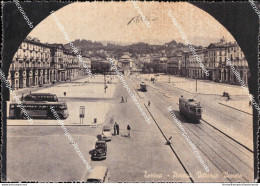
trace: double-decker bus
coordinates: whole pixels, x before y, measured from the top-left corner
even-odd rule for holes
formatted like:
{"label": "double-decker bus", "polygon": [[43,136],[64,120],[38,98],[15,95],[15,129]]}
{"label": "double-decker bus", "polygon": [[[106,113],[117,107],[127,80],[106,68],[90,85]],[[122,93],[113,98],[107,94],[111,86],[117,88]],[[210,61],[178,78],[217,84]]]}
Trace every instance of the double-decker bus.
{"label": "double-decker bus", "polygon": [[47,93],[31,93],[27,95],[21,100],[28,101],[43,101],[54,102],[58,102],[58,99],[56,95],[55,94]]}
{"label": "double-decker bus", "polygon": [[146,86],[147,85],[143,82],[141,83],[140,84],[140,90],[144,92],[147,91]]}
{"label": "double-decker bus", "polygon": [[[51,110],[51,106],[55,110],[60,119],[65,119],[69,116],[68,111],[67,105],[66,103],[58,102],[38,102],[28,101],[24,101],[20,103],[24,108],[29,116],[32,118],[41,119],[39,118],[46,119],[55,119],[54,113]],[[20,107],[21,106],[16,103],[10,103],[9,110],[9,118],[12,119],[26,119],[26,116]]]}
{"label": "double-decker bus", "polygon": [[202,107],[201,107],[199,102],[197,102],[193,99],[186,99],[182,97],[180,98],[179,99],[179,105],[180,113],[186,117],[188,119],[194,122],[199,123],[200,119],[201,119],[202,111]]}

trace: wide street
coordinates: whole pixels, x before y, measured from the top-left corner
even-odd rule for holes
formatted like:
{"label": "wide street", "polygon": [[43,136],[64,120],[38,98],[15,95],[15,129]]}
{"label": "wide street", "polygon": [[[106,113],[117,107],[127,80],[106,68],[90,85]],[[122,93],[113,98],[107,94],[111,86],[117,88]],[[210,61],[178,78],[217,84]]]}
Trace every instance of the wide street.
{"label": "wide street", "polygon": [[[159,81],[152,84],[147,75],[132,75],[124,78],[131,90],[136,96],[138,101],[151,121],[151,124],[147,124],[137,107],[118,78],[114,77],[106,77],[110,82],[104,94],[104,76],[96,76],[94,80],[87,77],[72,82],[68,82],[51,86],[33,91],[55,93],[60,101],[64,101],[68,104],[69,116],[66,120],[62,120],[88,162],[92,168],[98,165],[108,166],[110,174],[110,182],[253,182],[252,127],[252,116],[239,111],[219,104],[218,101],[223,101],[218,94],[198,94],[195,99],[201,102],[203,109],[203,120],[198,124],[188,123],[184,117],[179,115],[178,100],[181,94],[185,97],[194,97],[196,94],[171,85],[167,82]],[[86,181],[89,174],[83,163],[56,120],[35,120],[32,126],[25,120],[8,120],[7,124],[7,175],[8,181],[37,181],[41,182],[60,181]],[[112,137],[112,141],[107,143],[108,147],[107,159],[100,161],[91,161],[90,152],[94,147],[97,137],[101,133],[103,125],[109,125],[113,128],[115,122],[119,123],[120,129],[120,134]],[[198,152],[209,168],[209,172],[207,173],[189,144],[180,131],[171,115],[167,109],[170,105],[173,109],[175,114],[181,122],[192,142],[196,145]],[[83,124],[79,124],[79,106],[86,106],[86,115]],[[140,78],[148,84],[148,92],[139,91]],[[132,127],[130,140],[126,135],[128,123]],[[171,146],[165,144],[166,138],[173,137]],[[121,96],[127,97],[127,102],[121,103]],[[93,126],[93,118],[97,118],[97,126]],[[152,106],[146,106],[149,99]]]}

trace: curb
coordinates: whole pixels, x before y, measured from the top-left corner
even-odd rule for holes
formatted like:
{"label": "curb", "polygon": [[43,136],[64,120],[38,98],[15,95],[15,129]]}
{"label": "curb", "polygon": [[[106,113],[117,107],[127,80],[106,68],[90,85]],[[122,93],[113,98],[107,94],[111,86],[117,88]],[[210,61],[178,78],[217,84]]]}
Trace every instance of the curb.
{"label": "curb", "polygon": [[253,115],[253,114],[243,111],[233,107],[227,105],[222,103],[218,102],[218,104],[231,108],[241,112],[245,113],[249,115]]}

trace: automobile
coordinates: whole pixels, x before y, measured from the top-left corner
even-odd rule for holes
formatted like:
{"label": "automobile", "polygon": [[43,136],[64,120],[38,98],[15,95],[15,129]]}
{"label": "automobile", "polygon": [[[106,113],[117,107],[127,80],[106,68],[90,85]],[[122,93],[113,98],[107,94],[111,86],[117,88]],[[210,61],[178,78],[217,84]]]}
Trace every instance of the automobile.
{"label": "automobile", "polygon": [[53,79],[52,84],[54,84],[58,81],[54,80]]}
{"label": "automobile", "polygon": [[40,84],[39,87],[43,87],[44,85],[45,84]]}
{"label": "automobile", "polygon": [[111,141],[112,139],[112,134],[111,127],[109,126],[103,126],[102,135],[102,140],[107,141]]}
{"label": "automobile", "polygon": [[155,76],[159,76],[160,75],[156,73]]}
{"label": "automobile", "polygon": [[146,92],[147,91],[146,84],[147,83],[141,82],[140,85],[140,89],[142,92]]}
{"label": "automobile", "polygon": [[92,152],[92,154],[91,159],[94,160],[99,159],[97,160],[106,159],[107,150],[107,146],[106,141],[97,141],[95,145],[95,148]]}
{"label": "automobile", "polygon": [[88,177],[87,182],[88,183],[108,183],[109,181],[109,177],[110,179],[108,168],[104,166],[95,166]]}

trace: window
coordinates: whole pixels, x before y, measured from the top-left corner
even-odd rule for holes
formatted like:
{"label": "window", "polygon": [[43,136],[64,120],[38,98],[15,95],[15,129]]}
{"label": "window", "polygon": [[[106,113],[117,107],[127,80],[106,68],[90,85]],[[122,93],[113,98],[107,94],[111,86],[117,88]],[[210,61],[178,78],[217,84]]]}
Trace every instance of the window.
{"label": "window", "polygon": [[196,108],[196,114],[201,114],[201,112],[202,112],[200,108]]}
{"label": "window", "polygon": [[194,112],[195,114],[195,108],[194,107],[190,107],[190,111]]}

